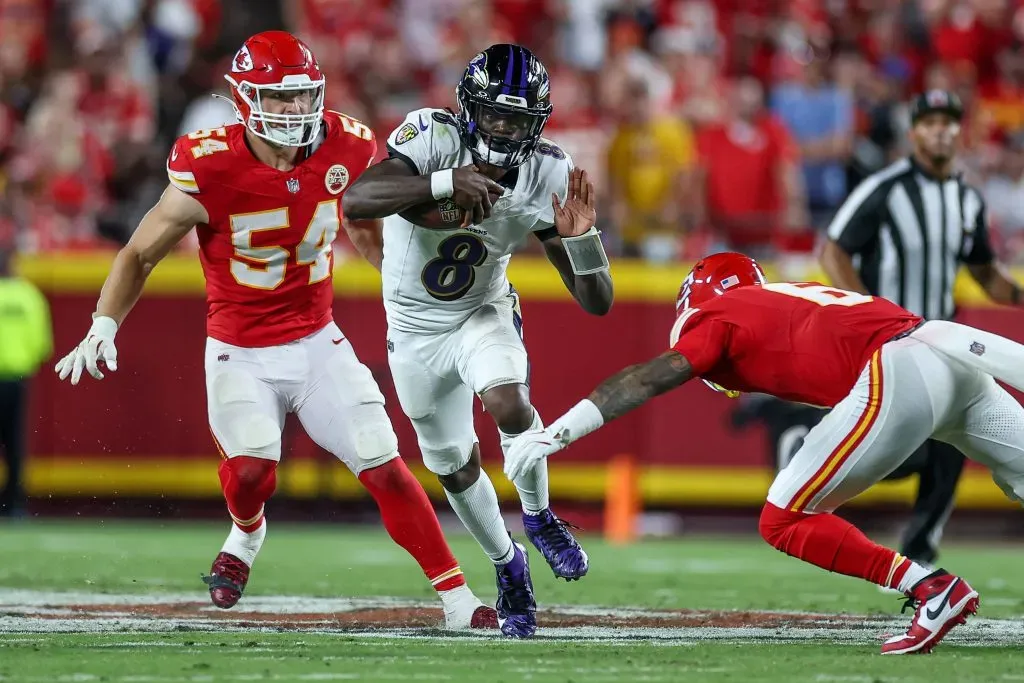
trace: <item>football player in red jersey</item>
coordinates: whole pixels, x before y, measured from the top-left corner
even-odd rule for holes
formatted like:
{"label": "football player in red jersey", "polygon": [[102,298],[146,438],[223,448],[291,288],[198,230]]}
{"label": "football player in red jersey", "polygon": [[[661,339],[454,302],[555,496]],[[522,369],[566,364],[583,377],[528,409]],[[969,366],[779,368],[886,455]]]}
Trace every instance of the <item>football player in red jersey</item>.
{"label": "football player in red jersey", "polygon": [[205,360],[209,422],[222,459],[219,474],[233,527],[206,580],[214,605],[228,609],[238,602],[266,533],[264,506],[275,488],[285,414],[294,412],[311,438],[348,465],[376,500],[389,535],[415,558],[442,599],[448,628],[497,627],[496,612],[475,598],[446,542],[428,497],[404,464],[378,386],[332,318],[332,245],[340,226],[340,199],[346,188],[372,162],[377,144],[369,127],[342,114],[323,110],[325,81],[309,48],[287,32],[271,31],[251,36],[236,54],[228,76],[239,123],[183,136],[175,142],[166,165],[170,184],[116,258],[100,295],[91,328],[81,344],[56,365],[60,378],[77,384],[84,369],[97,380],[105,377],[99,366],[118,369],[114,335],[141,294],[147,275],[191,229],[197,228],[209,308]]}
{"label": "football player in red jersey", "polygon": [[810,283],[766,283],[761,267],[742,254],[722,253],[698,261],[681,287],[669,350],[650,361],[629,367],[611,378],[547,428],[521,434],[506,457],[506,474],[512,479],[559,450],[654,397],[697,377],[723,391],[768,393],[787,400],[833,408],[807,435],[801,448],[772,484],[760,520],[761,536],[777,549],[828,570],[861,578],[903,591],[917,610],[909,630],[882,645],[884,655],[928,651],[979,607],[978,594],[962,579],[940,569],[934,572],[878,544],[831,512],[889,474],[929,436],[947,441],[990,469],[997,484],[1014,500],[1024,499],[1024,409],[996,382],[996,378],[1024,391],[1024,346],[999,336],[954,323],[924,320],[887,300]]}

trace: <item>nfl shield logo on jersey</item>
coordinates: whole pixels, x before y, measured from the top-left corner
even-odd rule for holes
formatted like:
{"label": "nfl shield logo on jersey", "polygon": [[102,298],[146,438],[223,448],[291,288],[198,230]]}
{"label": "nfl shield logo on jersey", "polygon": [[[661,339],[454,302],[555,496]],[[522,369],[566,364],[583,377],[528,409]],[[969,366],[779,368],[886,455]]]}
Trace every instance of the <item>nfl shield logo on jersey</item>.
{"label": "nfl shield logo on jersey", "polygon": [[335,195],[341,193],[348,185],[350,176],[346,166],[339,164],[335,164],[328,169],[325,178],[325,184],[328,192]]}
{"label": "nfl shield logo on jersey", "polygon": [[293,194],[298,192],[300,188],[299,180],[295,178],[291,178],[286,181],[286,186],[289,192],[293,193]]}
{"label": "nfl shield logo on jersey", "polygon": [[969,349],[971,353],[978,356],[982,356],[985,352],[985,346],[981,343],[975,341],[970,344]]}

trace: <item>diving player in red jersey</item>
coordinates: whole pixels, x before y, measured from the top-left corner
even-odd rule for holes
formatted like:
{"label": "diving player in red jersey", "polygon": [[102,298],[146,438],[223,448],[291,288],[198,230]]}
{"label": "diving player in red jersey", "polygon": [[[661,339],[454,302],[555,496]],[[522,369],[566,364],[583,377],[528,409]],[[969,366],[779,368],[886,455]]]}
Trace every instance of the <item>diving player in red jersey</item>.
{"label": "diving player in red jersey", "polygon": [[176,141],[167,161],[168,187],[116,259],[101,292],[91,329],[78,347],[56,365],[60,377],[77,384],[84,368],[96,379],[103,379],[100,362],[113,372],[118,366],[114,335],[141,294],[147,275],[191,229],[197,229],[208,303],[205,361],[210,428],[223,460],[218,471],[233,526],[206,580],[213,604],[228,609],[238,602],[266,533],[264,504],[274,492],[285,415],[294,412],[311,438],[346,464],[374,497],[389,535],[415,558],[442,600],[448,628],[497,627],[497,614],[475,598],[447,544],[427,495],[399,457],[397,440],[384,408],[384,396],[332,318],[332,244],[341,226],[340,200],[348,185],[368,167],[376,152],[376,141],[369,127],[340,113],[323,110],[325,80],[308,46],[286,32],[268,31],[249,38],[238,51],[227,74],[239,123],[185,135]]}
{"label": "diving player in red jersey", "polygon": [[1024,410],[995,380],[1024,390],[1024,347],[1003,337],[946,321],[927,322],[886,300],[811,283],[767,283],[758,264],[742,254],[721,253],[699,261],[681,286],[669,350],[650,361],[630,367],[610,378],[548,428],[519,435],[506,457],[506,474],[512,479],[548,456],[656,396],[698,377],[720,391],[768,393],[788,400],[833,408],[806,436],[803,446],[772,484],[760,520],[760,532],[766,541],[781,551],[828,570],[860,578],[904,592],[917,609],[909,630],[883,643],[882,654],[926,652],[979,607],[978,594],[964,580],[940,569],[934,572],[872,541],[832,511],[888,475],[929,436],[950,442],[990,469],[997,484],[1013,500],[1024,500]]}

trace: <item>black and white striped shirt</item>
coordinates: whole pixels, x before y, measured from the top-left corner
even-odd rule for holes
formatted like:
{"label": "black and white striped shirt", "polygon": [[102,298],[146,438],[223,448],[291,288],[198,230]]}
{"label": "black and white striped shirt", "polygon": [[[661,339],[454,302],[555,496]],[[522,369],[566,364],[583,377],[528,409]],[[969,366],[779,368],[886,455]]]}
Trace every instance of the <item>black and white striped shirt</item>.
{"label": "black and white striped shirt", "polygon": [[940,180],[929,174],[911,158],[905,158],[866,178],[844,202],[829,227],[827,236],[854,258],[854,263],[869,293],[886,298],[927,319],[948,319],[954,315],[953,288],[960,263],[987,264],[994,260],[986,222],[984,203],[979,192],[956,175]]}

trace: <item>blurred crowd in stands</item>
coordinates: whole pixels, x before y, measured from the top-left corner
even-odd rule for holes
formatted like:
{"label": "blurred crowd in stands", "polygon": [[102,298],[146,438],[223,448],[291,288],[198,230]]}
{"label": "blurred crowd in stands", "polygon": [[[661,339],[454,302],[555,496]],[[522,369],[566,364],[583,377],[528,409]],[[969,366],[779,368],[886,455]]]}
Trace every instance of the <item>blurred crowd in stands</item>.
{"label": "blurred crowd in stands", "polygon": [[453,88],[469,58],[492,42],[519,42],[535,50],[551,71],[554,112],[547,133],[593,174],[601,195],[599,222],[613,253],[659,261],[689,258],[724,244],[759,254],[810,251],[835,210],[859,180],[907,152],[905,100],[915,91],[938,86],[959,92],[966,108],[959,168],[982,190],[999,250],[1011,262],[1024,256],[1024,0],[0,0],[0,232],[28,251],[113,247],[124,241],[163,188],[165,155],[176,135],[233,121],[231,107],[210,94],[227,91],[222,76],[244,37],[261,30],[284,27],[309,42],[327,76],[327,105],[368,122],[382,139],[408,111],[423,106],[454,106]]}

